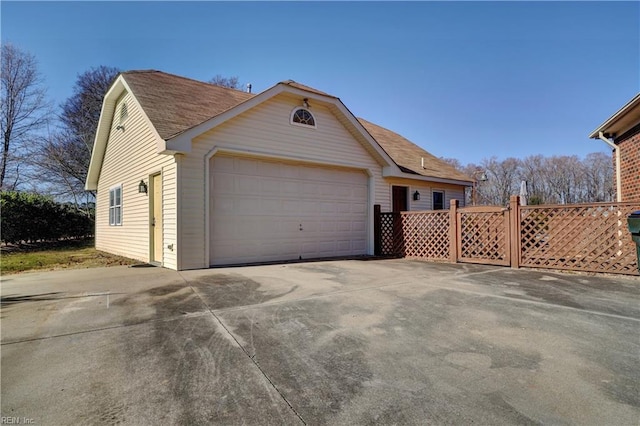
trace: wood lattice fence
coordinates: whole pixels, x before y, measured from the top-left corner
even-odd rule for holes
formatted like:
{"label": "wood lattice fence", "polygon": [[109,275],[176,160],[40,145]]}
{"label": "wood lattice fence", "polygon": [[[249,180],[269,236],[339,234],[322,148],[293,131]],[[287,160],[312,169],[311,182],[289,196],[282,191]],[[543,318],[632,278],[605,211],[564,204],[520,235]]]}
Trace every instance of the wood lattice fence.
{"label": "wood lattice fence", "polygon": [[414,212],[384,213],[376,205],[375,214],[376,254],[434,261],[467,262],[511,266],[625,274],[639,275],[636,254],[636,246],[627,227],[627,216],[632,212],[640,209],[640,203],[605,203],[568,205],[519,206],[518,197],[513,196],[508,208],[496,207],[476,207],[458,208],[457,201],[452,201],[450,210]]}

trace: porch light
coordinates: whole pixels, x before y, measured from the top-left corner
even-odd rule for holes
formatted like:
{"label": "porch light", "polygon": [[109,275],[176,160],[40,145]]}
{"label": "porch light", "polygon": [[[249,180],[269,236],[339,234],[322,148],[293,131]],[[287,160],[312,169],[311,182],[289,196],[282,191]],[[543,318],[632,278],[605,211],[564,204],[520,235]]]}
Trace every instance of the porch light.
{"label": "porch light", "polygon": [[147,194],[148,192],[148,187],[144,180],[141,180],[138,186],[138,192],[141,193]]}
{"label": "porch light", "polygon": [[416,190],[413,195],[413,200],[416,201],[420,200],[420,193]]}

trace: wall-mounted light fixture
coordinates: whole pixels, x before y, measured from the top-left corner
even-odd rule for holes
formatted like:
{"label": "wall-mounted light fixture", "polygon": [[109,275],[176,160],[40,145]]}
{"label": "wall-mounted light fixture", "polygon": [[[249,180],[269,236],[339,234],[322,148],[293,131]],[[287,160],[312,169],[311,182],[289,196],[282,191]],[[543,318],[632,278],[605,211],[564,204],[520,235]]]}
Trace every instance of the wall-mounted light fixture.
{"label": "wall-mounted light fixture", "polygon": [[124,133],[125,127],[122,125],[118,125],[116,128],[116,130],[122,130]]}
{"label": "wall-mounted light fixture", "polygon": [[413,194],[413,200],[415,201],[419,201],[420,199],[420,193],[416,190]]}
{"label": "wall-mounted light fixture", "polygon": [[144,180],[141,180],[138,186],[138,190],[140,194],[141,193],[147,194],[148,192],[148,187]]}
{"label": "wall-mounted light fixture", "polygon": [[308,109],[309,108],[310,108],[308,100],[308,98],[304,98],[303,101],[303,107]]}

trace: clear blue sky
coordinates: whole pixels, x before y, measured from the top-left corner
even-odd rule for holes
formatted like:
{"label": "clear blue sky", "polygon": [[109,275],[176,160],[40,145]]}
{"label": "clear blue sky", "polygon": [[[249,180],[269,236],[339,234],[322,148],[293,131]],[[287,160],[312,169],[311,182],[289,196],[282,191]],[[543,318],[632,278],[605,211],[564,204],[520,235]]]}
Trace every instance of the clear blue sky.
{"label": "clear blue sky", "polygon": [[123,69],[157,69],[205,81],[216,75],[238,76],[243,83],[251,82],[255,93],[290,78],[339,97],[353,113],[399,133],[436,155],[456,158],[467,164],[490,156],[565,155],[610,152],[603,142],[589,140],[586,135],[640,91],[640,2],[349,2],[314,3],[146,2],[133,3],[59,2],[1,2],[1,38],[35,55],[52,99],[57,105],[70,95],[76,76],[92,66],[107,65]]}

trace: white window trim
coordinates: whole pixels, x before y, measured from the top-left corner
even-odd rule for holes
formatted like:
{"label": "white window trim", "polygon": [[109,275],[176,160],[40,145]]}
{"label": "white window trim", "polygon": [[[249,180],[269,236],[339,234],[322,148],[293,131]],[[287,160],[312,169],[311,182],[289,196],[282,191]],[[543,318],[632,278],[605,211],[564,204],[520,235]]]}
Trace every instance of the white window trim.
{"label": "white window trim", "polygon": [[[317,127],[317,117],[307,108],[299,106],[297,106],[291,111],[290,116],[290,124],[292,125],[301,127],[309,129],[316,129]],[[299,110],[304,110],[308,112],[313,118],[314,122],[314,125],[299,123],[294,122],[293,120],[294,114]]]}
{"label": "white window trim", "polygon": [[[109,226],[122,226],[123,210],[123,185],[119,184],[109,188],[109,215],[108,213],[109,221]],[[115,204],[115,191],[119,189],[120,195],[120,204],[118,205]],[[115,213],[119,207],[119,214],[117,218]],[[113,206],[112,203],[112,193],[113,195]],[[114,213],[112,217],[112,209]]]}
{"label": "white window trim", "polygon": [[436,211],[434,203],[434,193],[439,192],[437,193],[442,193],[442,209],[440,210],[447,210],[446,201],[446,194],[444,189],[432,189],[431,194],[431,209]]}

